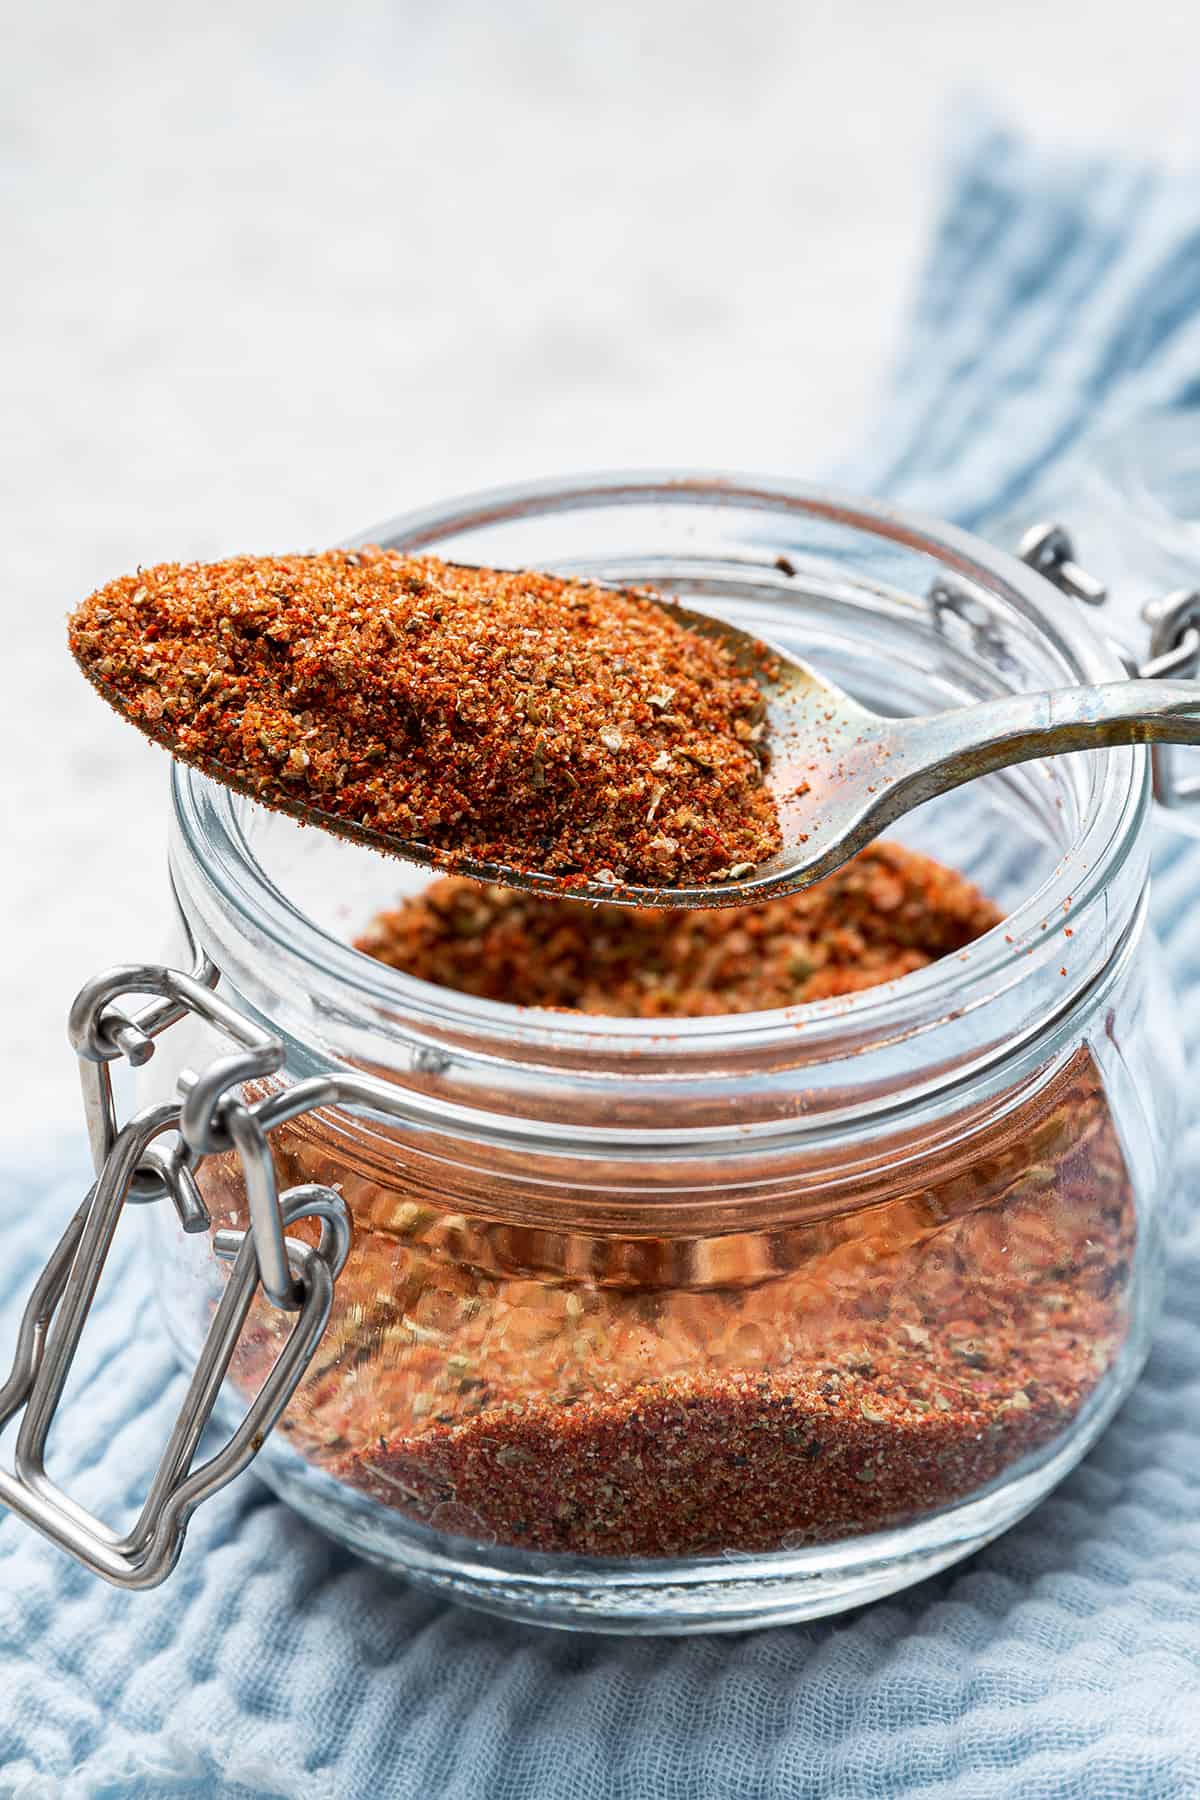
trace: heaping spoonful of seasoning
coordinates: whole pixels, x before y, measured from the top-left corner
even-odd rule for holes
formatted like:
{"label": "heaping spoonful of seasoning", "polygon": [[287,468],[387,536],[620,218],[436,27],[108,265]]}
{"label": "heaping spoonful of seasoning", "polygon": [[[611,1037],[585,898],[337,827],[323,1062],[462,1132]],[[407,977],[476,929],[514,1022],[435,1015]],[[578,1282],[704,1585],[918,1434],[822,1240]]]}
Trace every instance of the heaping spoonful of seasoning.
{"label": "heaping spoonful of seasoning", "polygon": [[720,907],[761,901],[805,887],[837,867],[903,814],[937,794],[1004,765],[1067,751],[1156,740],[1200,743],[1200,700],[1195,685],[1144,680],[1010,697],[922,718],[886,718],[868,711],[799,661],[719,620],[643,590],[618,590],[544,574],[472,568],[375,548],[156,567],[113,582],[82,603],[70,620],[70,647],[85,675],[124,717],[184,761],[239,792],[321,828],[412,860],[497,883],[633,905]]}

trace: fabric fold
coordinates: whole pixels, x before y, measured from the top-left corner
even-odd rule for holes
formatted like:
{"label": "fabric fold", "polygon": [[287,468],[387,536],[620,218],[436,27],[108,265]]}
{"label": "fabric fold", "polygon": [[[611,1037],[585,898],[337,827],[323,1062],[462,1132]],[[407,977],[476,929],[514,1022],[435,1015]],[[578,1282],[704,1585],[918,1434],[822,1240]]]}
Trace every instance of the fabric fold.
{"label": "fabric fold", "polygon": [[1068,449],[1147,410],[1195,403],[1200,396],[1200,179],[1148,165],[1040,150],[1000,125],[989,123],[970,132],[956,149],[951,182],[914,300],[906,343],[871,443],[839,470],[841,482],[968,525],[1009,506]]}

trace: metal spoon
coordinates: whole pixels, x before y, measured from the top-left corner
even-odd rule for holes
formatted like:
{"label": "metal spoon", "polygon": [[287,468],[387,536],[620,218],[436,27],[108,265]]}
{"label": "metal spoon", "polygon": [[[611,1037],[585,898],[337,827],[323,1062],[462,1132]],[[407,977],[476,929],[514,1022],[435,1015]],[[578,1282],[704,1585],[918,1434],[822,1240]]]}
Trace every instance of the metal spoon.
{"label": "metal spoon", "polygon": [[[715,908],[755,903],[799,890],[832,872],[911,809],[970,780],[1017,763],[1080,750],[1157,742],[1200,743],[1200,683],[1137,679],[1010,696],[926,716],[893,718],[873,713],[798,658],[772,644],[780,663],[777,678],[764,686],[771,760],[766,779],[776,798],[784,843],[781,853],[738,878],[690,888],[572,886],[571,895],[630,905]],[[672,605],[672,616],[725,642],[733,653],[747,655],[752,640],[726,622]],[[511,870],[489,878],[546,891],[558,888],[557,879]]]}
{"label": "metal spoon", "polygon": [[[1074,751],[1155,742],[1200,743],[1200,683],[1136,679],[1005,697],[921,717],[886,717],[868,710],[802,660],[773,644],[779,674],[763,684],[771,759],[766,778],[777,802],[784,847],[775,857],[734,879],[689,887],[616,886],[455,858],[456,872],[518,888],[624,905],[713,909],[756,903],[797,891],[831,873],[911,809],[966,782],[1016,763]],[[720,641],[761,678],[760,642],[722,619],[667,602],[672,618]],[[423,846],[386,840],[379,846],[416,861],[437,863],[443,859]]]}
{"label": "metal spoon", "polygon": [[[779,671],[769,682],[763,675],[761,642],[723,620],[662,600],[672,619],[722,643],[763,686],[770,761],[765,778],[776,799],[784,846],[776,856],[724,881],[688,887],[626,885],[478,860],[417,841],[402,839],[313,807],[307,801],[272,795],[269,805],[329,832],[414,862],[513,887],[557,896],[635,906],[715,909],[760,902],[800,890],[833,871],[908,811],[964,782],[1015,763],[1083,749],[1153,742],[1200,743],[1200,683],[1139,679],[1007,697],[923,717],[888,718],[869,711],[795,656],[772,644]],[[185,759],[235,791],[262,799],[243,774],[192,754]],[[90,667],[82,665],[89,680],[121,712],[124,704]],[[168,734],[159,740],[178,753]]]}
{"label": "metal spoon", "polygon": [[[772,644],[779,663],[776,679],[763,683],[771,759],[766,778],[777,803],[785,847],[773,858],[730,880],[689,887],[615,885],[454,856],[454,872],[516,888],[623,905],[713,909],[756,903],[800,890],[832,872],[908,811],[966,782],[1013,764],[1072,751],[1153,742],[1200,743],[1200,683],[1137,679],[1012,696],[922,717],[885,717],[870,711],[795,656]],[[665,602],[673,619],[720,641],[761,678],[761,642],[715,616]],[[429,846],[397,839],[307,810],[308,821],[419,863],[444,866],[447,857]]]}

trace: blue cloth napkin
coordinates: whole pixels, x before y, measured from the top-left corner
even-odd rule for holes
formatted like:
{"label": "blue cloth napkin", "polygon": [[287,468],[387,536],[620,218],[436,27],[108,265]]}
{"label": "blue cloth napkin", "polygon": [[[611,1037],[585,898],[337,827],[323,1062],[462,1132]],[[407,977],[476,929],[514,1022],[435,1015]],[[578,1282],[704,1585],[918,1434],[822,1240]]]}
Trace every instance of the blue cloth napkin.
{"label": "blue cloth napkin", "polygon": [[[414,1800],[799,1800],[803,1796],[986,1799],[1200,1795],[1200,1215],[1173,1247],[1170,1287],[1146,1378],[1088,1461],[1027,1521],[966,1564],[891,1600],[828,1623],[727,1637],[633,1641],[542,1632],[463,1612],[341,1553],[248,1476],[197,1514],[179,1570],[162,1590],[127,1597],[92,1579],[11,1518],[0,1520],[0,1791],[21,1800],[79,1796]],[[857,485],[966,522],[1011,499],[1085,430],[1148,406],[1200,400],[1200,186],[1125,163],[1051,157],[990,126],[960,147],[890,403],[870,453],[844,474]],[[181,1393],[132,1230],[124,1235],[88,1332],[53,1462],[74,1493],[103,1512],[134,1499],[163,1442]],[[5,1359],[29,1282],[82,1190],[81,1150],[65,1146],[56,1176],[41,1164],[3,1172],[0,1341]],[[1189,909],[1200,875],[1200,851],[1164,837],[1154,903],[1193,1056],[1200,1056],[1200,923]],[[1183,1181],[1200,1177],[1200,1117],[1183,1141]]]}

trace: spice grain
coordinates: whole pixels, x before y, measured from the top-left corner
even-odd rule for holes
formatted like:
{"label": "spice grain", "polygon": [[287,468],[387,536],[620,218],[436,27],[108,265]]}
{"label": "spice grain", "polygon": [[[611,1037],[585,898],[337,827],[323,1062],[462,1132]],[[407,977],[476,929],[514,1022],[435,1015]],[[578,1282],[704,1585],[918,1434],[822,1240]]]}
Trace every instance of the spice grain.
{"label": "spice grain", "polygon": [[600,907],[446,877],[375,917],[356,947],[411,976],[475,996],[523,1006],[562,1008],[600,1015],[648,1018],[711,1016],[777,1008],[856,992],[921,969],[943,955],[963,948],[1000,921],[1002,914],[969,881],[931,859],[891,842],[879,842],[812,887],[775,901],[725,911]]}
{"label": "spice grain", "polygon": [[[281,1182],[338,1181],[355,1220],[355,1241],[320,1354],[281,1427],[299,1451],[349,1486],[438,1530],[530,1549],[600,1556],[653,1557],[788,1548],[886,1528],[964,1499],[1061,1435],[1121,1357],[1137,1228],[1128,1174],[1096,1067],[1084,1052],[1050,1084],[993,1125],[986,1119],[940,1155],[845,1182],[821,1215],[757,1230],[728,1223],[672,1236],[527,1222],[511,1181],[444,1193],[404,1154],[355,1156],[311,1118],[274,1134]],[[646,986],[637,980],[640,939],[623,940],[628,914],[521,900],[455,881],[438,882],[371,926],[361,941],[427,978],[477,994],[654,1016],[757,1008],[790,980],[808,998],[815,982],[867,985],[969,943],[1000,916],[963,878],[895,845],[878,845],[807,894],[739,914],[664,913],[644,923],[651,951]],[[200,1173],[215,1225],[244,1218],[246,1199],[236,1159],[216,1157]],[[238,1380],[255,1388],[288,1325],[263,1306],[238,1354]],[[829,960],[803,976],[781,974],[789,936],[796,954]],[[732,941],[738,919],[763,933]]]}
{"label": "spice grain", "polygon": [[[1094,1067],[1083,1057],[1003,1134],[983,1132],[966,1166],[922,1170],[928,1186],[897,1184],[890,1196],[843,1216],[785,1230],[701,1240],[591,1239],[584,1233],[522,1230],[485,1216],[447,1215],[437,1203],[408,1212],[404,1186],[388,1187],[377,1168],[358,1174],[304,1126],[285,1127],[281,1177],[292,1182],[341,1180],[357,1233],[320,1354],[281,1426],[297,1450],[351,1487],[436,1528],[524,1548],[604,1556],[649,1557],[788,1548],[885,1528],[963,1499],[1063,1433],[1119,1357],[1127,1328],[1127,1284],[1137,1230],[1128,1179]],[[238,1380],[256,1388],[288,1325],[263,1307],[237,1355]],[[246,1206],[232,1160],[205,1167],[215,1224]]]}
{"label": "spice grain", "polygon": [[154,567],[108,584],[76,610],[70,625],[71,650],[87,675],[124,716],[179,757],[265,803],[329,826],[369,830],[424,847],[448,865],[456,858],[655,887],[706,882],[774,855],[781,842],[775,803],[764,779],[764,700],[757,676],[773,667],[764,649],[757,670],[741,667],[726,646],[688,627],[653,596],[535,573],[462,568],[439,560],[370,549]]}

